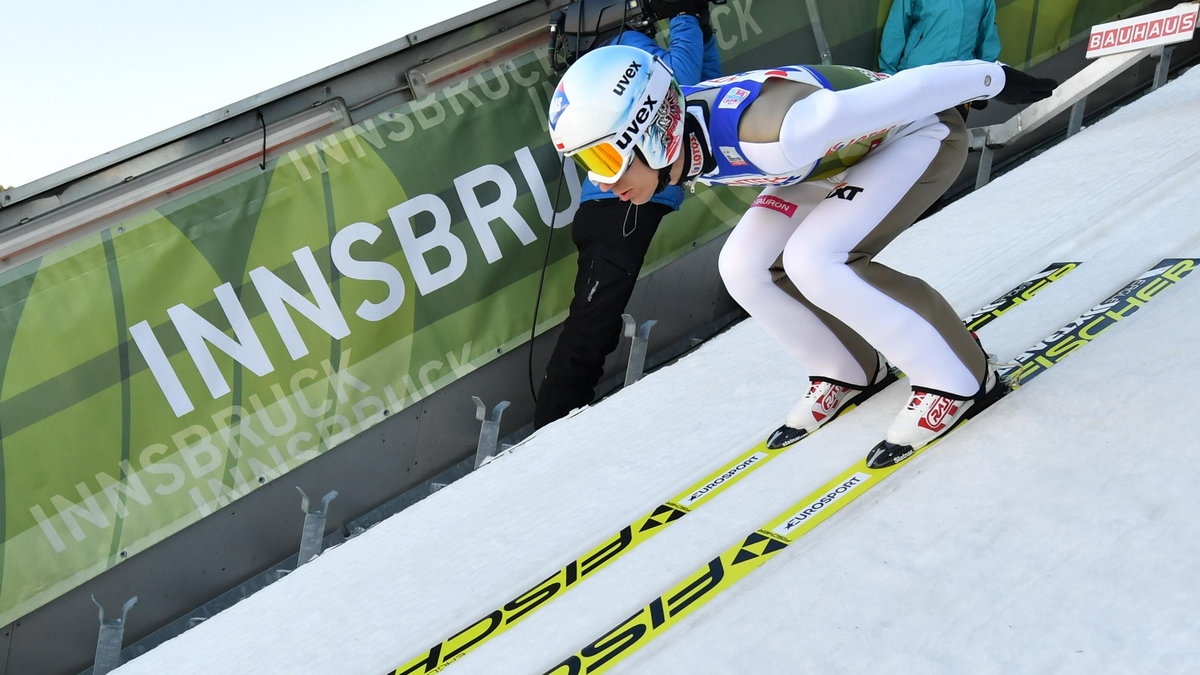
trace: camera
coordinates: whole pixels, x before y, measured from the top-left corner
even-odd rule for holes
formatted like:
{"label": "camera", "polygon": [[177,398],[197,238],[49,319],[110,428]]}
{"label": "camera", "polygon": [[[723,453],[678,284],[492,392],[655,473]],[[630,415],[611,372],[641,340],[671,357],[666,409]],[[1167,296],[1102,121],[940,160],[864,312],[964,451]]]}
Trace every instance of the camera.
{"label": "camera", "polygon": [[[556,73],[560,74],[581,55],[613,38],[623,30],[633,30],[653,36],[655,22],[675,15],[697,1],[677,0],[574,0],[550,19],[550,62]],[[708,0],[710,4],[725,4],[728,0]]]}

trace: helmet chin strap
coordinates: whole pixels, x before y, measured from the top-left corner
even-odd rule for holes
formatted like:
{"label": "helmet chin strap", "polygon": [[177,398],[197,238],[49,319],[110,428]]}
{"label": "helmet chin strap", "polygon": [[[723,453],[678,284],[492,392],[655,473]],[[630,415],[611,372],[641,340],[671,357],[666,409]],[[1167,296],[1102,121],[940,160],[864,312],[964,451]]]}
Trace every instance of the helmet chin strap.
{"label": "helmet chin strap", "polygon": [[668,165],[658,170],[658,182],[654,194],[656,195],[661,193],[669,186],[671,177],[671,171],[672,165]]}
{"label": "helmet chin strap", "polygon": [[[701,174],[710,171],[716,167],[716,161],[708,145],[707,138],[701,123],[690,109],[684,116],[684,130],[681,149],[682,163],[680,178],[681,184],[694,179]],[[660,171],[660,188],[665,185],[664,181],[669,181],[671,165]],[[701,110],[699,108],[695,111],[699,114]]]}

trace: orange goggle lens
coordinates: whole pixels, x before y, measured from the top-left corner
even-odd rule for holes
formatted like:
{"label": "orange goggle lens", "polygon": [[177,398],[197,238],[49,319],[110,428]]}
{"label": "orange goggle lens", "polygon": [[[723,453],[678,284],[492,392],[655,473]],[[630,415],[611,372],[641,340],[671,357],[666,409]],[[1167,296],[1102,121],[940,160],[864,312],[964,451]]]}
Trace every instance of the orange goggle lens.
{"label": "orange goggle lens", "polygon": [[604,142],[579,151],[572,156],[586,170],[604,178],[615,178],[620,175],[628,162],[626,158],[622,156],[613,144],[608,142]]}

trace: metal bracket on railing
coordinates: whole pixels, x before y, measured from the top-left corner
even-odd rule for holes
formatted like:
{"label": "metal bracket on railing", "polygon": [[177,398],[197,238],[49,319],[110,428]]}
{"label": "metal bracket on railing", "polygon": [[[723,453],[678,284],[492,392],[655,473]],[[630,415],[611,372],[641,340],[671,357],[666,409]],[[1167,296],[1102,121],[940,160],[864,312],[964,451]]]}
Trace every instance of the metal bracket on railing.
{"label": "metal bracket on railing", "polygon": [[321,553],[323,536],[325,526],[328,505],[338,494],[336,490],[332,490],[323,497],[319,508],[309,511],[309,499],[302,488],[296,486],[302,497],[301,508],[306,514],[303,524],[301,541],[298,555],[297,566],[303,565]]}
{"label": "metal bracket on railing", "polygon": [[1167,82],[1169,74],[1171,55],[1174,49],[1174,45],[1164,45],[1161,52],[1158,55],[1159,62],[1156,68],[1155,75],[1151,90],[1156,90]]}
{"label": "metal bracket on railing", "polygon": [[829,43],[824,31],[816,0],[806,0],[806,4],[815,42],[819,52],[822,64],[829,65],[833,63],[832,55]]}
{"label": "metal bracket on railing", "polygon": [[92,671],[94,675],[105,675],[120,665],[120,655],[126,618],[129,610],[138,600],[137,596],[132,597],[124,603],[119,618],[106,620],[104,608],[92,594],[91,599],[99,609],[99,616],[100,626]]}
{"label": "metal bracket on railing", "polygon": [[975,188],[977,190],[986,185],[990,179],[994,150],[987,143],[987,128],[973,127],[967,129],[969,136],[971,149],[980,149],[980,158],[977,169]]}
{"label": "metal bracket on railing", "polygon": [[510,405],[510,401],[501,401],[493,409],[491,417],[487,417],[485,405],[479,397],[471,396],[476,406],[476,418],[482,423],[479,435],[474,468],[478,469],[486,459],[496,454],[498,448],[499,430],[500,421],[503,411]]}
{"label": "metal bracket on railing", "polygon": [[624,335],[632,339],[626,372],[624,386],[628,386],[640,380],[644,373],[645,360],[647,355],[649,334],[652,327],[657,324],[657,320],[647,320],[640,327],[635,329],[636,323],[631,314],[621,314],[624,325]]}
{"label": "metal bracket on railing", "polygon": [[1073,105],[1070,113],[1066,135],[1068,137],[1072,136],[1079,132],[1082,128],[1083,121],[1086,107],[1086,98],[1080,100]]}

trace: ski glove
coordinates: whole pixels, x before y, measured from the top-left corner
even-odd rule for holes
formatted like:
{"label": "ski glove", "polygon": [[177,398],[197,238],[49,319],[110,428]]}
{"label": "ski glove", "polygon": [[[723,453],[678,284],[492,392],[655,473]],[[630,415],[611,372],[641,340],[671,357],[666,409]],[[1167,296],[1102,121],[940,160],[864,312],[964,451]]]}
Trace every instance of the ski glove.
{"label": "ski glove", "polygon": [[1003,88],[994,98],[999,102],[1011,104],[1030,104],[1050,96],[1059,83],[1054,79],[1036,77],[1003,64],[1000,64],[1005,75],[1005,83]]}

